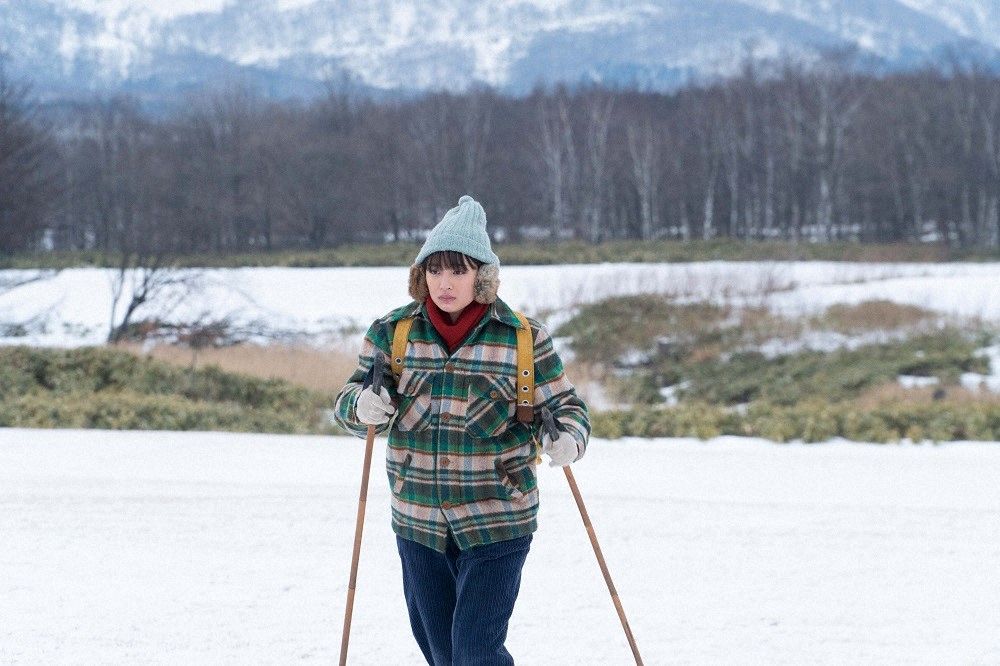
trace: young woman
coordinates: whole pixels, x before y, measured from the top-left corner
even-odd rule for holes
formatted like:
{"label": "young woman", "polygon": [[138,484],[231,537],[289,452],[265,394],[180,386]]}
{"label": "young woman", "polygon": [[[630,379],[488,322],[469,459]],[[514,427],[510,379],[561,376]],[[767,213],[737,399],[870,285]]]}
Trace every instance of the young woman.
{"label": "young woman", "polygon": [[[523,322],[497,295],[499,260],[491,249],[483,207],[467,195],[433,228],[410,270],[409,292],[414,301],[373,322],[365,337],[358,367],[338,396],[335,415],[340,426],[363,438],[373,423],[379,433],[388,431],[387,470],[392,493],[392,524],[402,565],[403,588],[413,634],[430,666],[506,666],[514,663],[504,644],[530,542],[537,527],[538,493],[535,468],[539,445],[555,467],[570,464],[583,456],[591,429],[587,409],[566,376],[549,334],[534,320],[524,319],[530,328],[534,360],[534,416],[517,413],[517,333]],[[362,386],[376,352],[387,356],[381,393]],[[390,358],[396,326],[412,318],[401,370]],[[551,410],[561,431],[556,439],[540,434],[540,408]]]}

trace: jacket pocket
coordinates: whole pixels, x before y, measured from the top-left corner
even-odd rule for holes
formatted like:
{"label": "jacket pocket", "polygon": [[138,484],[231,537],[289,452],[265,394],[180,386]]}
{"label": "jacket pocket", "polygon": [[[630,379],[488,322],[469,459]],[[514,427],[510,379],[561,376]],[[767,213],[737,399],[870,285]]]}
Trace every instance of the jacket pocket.
{"label": "jacket pocket", "polygon": [[524,491],[522,490],[514,476],[507,468],[499,457],[495,462],[495,467],[502,487],[508,498],[515,501],[520,500],[524,495]]}
{"label": "jacket pocket", "polygon": [[433,375],[425,371],[410,371],[404,370],[397,384],[397,396],[399,400],[398,413],[396,424],[397,429],[401,431],[419,431],[428,428],[431,422]]}
{"label": "jacket pocket", "polygon": [[514,416],[516,394],[512,378],[480,375],[471,378],[469,388],[466,422],[467,431],[471,437],[479,439],[494,437],[502,431]]}
{"label": "jacket pocket", "polygon": [[412,453],[407,453],[401,463],[397,461],[393,449],[389,448],[387,455],[387,470],[390,484],[393,494],[397,495],[401,494],[407,477],[412,459]]}

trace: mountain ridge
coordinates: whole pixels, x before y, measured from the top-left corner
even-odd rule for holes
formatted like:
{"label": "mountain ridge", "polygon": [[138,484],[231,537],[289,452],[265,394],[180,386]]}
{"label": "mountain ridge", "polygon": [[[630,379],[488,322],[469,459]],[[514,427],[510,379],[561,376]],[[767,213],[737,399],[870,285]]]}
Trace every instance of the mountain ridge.
{"label": "mountain ridge", "polygon": [[236,1],[204,0],[158,5],[131,0],[8,0],[0,6],[0,44],[9,73],[31,80],[37,93],[48,98],[127,92],[167,95],[208,86],[228,78],[249,78],[273,97],[308,96],[320,92],[331,78],[347,75],[361,85],[380,90],[463,90],[480,83],[515,94],[528,92],[534,85],[594,81],[664,90],[734,70],[751,46],[756,56],[777,57],[788,54],[809,58],[829,49],[849,49],[889,69],[915,66],[946,50],[975,53],[991,62],[1000,61],[1000,0],[844,0],[702,0],[696,3],[673,0],[633,3],[616,0],[568,0],[549,2],[518,0],[247,0]]}

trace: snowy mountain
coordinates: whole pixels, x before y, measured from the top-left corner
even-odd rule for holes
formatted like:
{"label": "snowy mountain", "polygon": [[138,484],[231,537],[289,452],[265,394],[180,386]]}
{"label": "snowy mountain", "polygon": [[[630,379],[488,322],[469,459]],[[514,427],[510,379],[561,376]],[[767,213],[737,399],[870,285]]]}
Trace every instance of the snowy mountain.
{"label": "snowy mountain", "polygon": [[887,67],[912,66],[947,50],[976,51],[991,61],[1000,54],[1000,0],[657,0],[639,3],[620,0],[203,0],[0,0],[0,51],[6,54],[8,72],[32,80],[36,91],[46,97],[127,91],[139,94],[166,94],[246,76],[270,96],[313,94],[328,80],[348,74],[364,85],[387,90],[463,89],[479,81],[514,93],[528,91],[535,83],[602,81],[664,90],[697,77],[730,70],[751,48],[755,56],[810,55],[824,49],[850,47]]}

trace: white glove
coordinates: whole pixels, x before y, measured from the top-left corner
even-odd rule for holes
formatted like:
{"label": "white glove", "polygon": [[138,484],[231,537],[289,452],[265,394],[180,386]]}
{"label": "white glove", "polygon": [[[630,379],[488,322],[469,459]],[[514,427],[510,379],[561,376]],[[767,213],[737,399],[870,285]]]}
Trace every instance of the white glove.
{"label": "white glove", "polygon": [[355,411],[359,421],[367,425],[380,425],[388,422],[395,409],[391,404],[391,399],[385,387],[381,387],[377,396],[370,386],[362,391],[356,399]]}
{"label": "white glove", "polygon": [[560,432],[558,438],[553,440],[548,433],[543,434],[542,439],[542,452],[549,455],[551,460],[550,467],[557,467],[566,466],[573,462],[577,459],[579,453],[576,441],[568,432]]}

